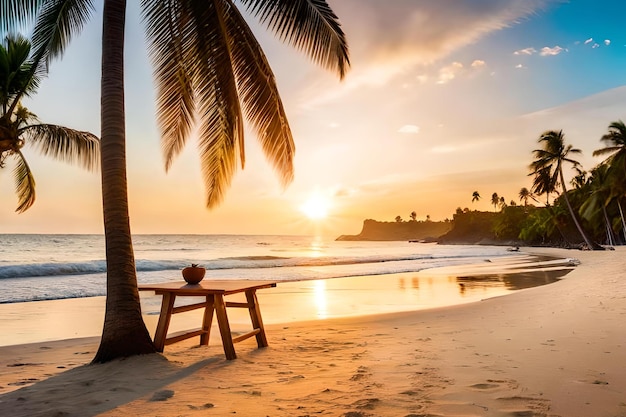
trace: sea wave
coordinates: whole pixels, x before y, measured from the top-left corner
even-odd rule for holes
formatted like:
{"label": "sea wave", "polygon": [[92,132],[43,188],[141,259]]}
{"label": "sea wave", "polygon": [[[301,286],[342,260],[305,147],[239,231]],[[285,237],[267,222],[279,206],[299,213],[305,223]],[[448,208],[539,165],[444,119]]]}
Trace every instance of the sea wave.
{"label": "sea wave", "polygon": [[[465,254],[456,256],[446,255],[404,255],[395,256],[378,255],[355,257],[287,257],[265,256],[245,256],[220,258],[201,262],[193,261],[210,270],[249,269],[279,268],[288,267],[313,267],[351,265],[404,261],[420,261],[440,259],[450,260],[466,258]],[[106,272],[106,260],[92,260],[83,262],[55,263],[42,263],[7,265],[0,266],[0,279],[36,277],[52,277],[70,275],[78,275],[101,274]],[[179,260],[150,260],[136,259],[136,268],[138,272],[149,272],[179,270],[192,263]]]}

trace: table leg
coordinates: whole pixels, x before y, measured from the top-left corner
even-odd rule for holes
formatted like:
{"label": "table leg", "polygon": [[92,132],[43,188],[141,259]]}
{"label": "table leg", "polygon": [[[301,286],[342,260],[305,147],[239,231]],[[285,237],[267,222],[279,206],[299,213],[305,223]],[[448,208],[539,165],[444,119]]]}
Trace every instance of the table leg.
{"label": "table leg", "polygon": [[172,293],[167,292],[163,294],[161,310],[158,323],[155,334],[154,339],[154,343],[156,348],[158,352],[163,352],[168,329],[169,327],[171,317],[176,296]]}
{"label": "table leg", "polygon": [[214,295],[206,295],[206,305],[203,318],[203,322],[202,329],[207,333],[203,333],[200,338],[200,345],[209,345],[210,332],[213,318],[214,308],[215,310]]}
{"label": "table leg", "polygon": [[256,294],[256,290],[247,290],[246,293],[247,302],[252,324],[254,329],[260,329],[259,333],[256,335],[257,343],[259,348],[268,346],[268,342],[266,336],[262,319]]}
{"label": "table leg", "polygon": [[220,331],[223,346],[226,357],[229,360],[237,359],[232,338],[230,326],[228,320],[223,294],[214,294],[214,305]]}

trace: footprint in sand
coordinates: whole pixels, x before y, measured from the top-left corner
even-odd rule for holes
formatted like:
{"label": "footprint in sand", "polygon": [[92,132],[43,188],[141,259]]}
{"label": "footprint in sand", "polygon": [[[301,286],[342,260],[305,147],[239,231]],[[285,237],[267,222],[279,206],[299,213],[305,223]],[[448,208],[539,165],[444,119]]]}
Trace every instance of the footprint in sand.
{"label": "footprint in sand", "polygon": [[209,409],[214,407],[214,404],[210,403],[206,403],[206,404],[200,406],[188,405],[188,407],[192,410],[202,410]]}
{"label": "footprint in sand", "polygon": [[162,391],[155,392],[149,401],[151,402],[160,401],[165,401],[170,398],[174,396],[174,391],[170,390],[160,390]]}
{"label": "footprint in sand", "polygon": [[499,386],[501,385],[490,383],[480,383],[472,385],[469,387],[478,390],[489,390],[497,388],[501,387]]}

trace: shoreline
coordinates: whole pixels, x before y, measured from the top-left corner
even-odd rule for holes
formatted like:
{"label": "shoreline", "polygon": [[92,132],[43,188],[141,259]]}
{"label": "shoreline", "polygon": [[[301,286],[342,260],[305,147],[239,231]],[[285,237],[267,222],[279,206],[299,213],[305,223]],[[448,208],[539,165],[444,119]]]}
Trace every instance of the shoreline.
{"label": "shoreline", "polygon": [[[225,362],[219,342],[197,348],[195,339],[166,347],[165,354],[127,359],[97,366],[79,366],[91,360],[99,338],[69,340],[1,348],[0,414],[16,416],[89,415],[107,416],[140,415],[182,416],[203,415],[286,416],[299,415],[366,416],[427,415],[609,417],[626,414],[623,394],[626,390],[625,353],[626,279],[622,281],[625,247],[609,252],[575,252],[582,263],[559,282],[467,304],[415,311],[266,325],[271,347],[257,350],[255,343],[236,344],[239,359]],[[524,248],[531,253],[566,258],[573,254],[569,250]]]}
{"label": "shoreline", "polygon": [[[544,271],[542,277],[549,283],[570,271],[575,265],[569,263],[569,259],[525,253],[486,259],[476,259],[475,263],[429,268],[416,272],[409,272],[289,281],[279,281],[277,287],[269,290],[262,290],[258,292],[264,323],[269,324],[286,324],[296,322],[383,314],[405,311],[415,311],[464,304],[511,293],[527,286],[546,285],[543,281],[537,279],[537,271]],[[0,327],[4,336],[0,342],[0,347],[6,346],[100,336],[104,320],[105,296],[97,296],[0,304]],[[161,297],[149,292],[140,292],[144,322],[153,337],[161,305]],[[201,321],[201,309],[173,318],[169,332],[175,332],[194,327]],[[247,311],[239,309],[229,310],[229,319],[234,332],[249,325],[249,317]],[[509,278],[524,273],[534,276],[534,280],[526,278],[528,285],[506,282],[508,288],[489,285],[488,280],[499,281],[505,273]],[[191,303],[190,299],[181,299],[183,303]],[[346,291],[350,294],[348,303],[345,296]],[[381,302],[386,299],[394,301]]]}

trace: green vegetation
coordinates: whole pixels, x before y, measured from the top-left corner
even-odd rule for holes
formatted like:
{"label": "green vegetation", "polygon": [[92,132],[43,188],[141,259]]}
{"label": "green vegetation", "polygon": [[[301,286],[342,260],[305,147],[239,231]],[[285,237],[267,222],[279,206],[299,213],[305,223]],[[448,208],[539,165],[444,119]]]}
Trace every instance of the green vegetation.
{"label": "green vegetation", "polygon": [[96,170],[99,165],[99,139],[93,134],[57,125],[42,123],[38,120],[36,115],[21,105],[22,98],[36,93],[44,73],[44,66],[41,54],[33,53],[30,40],[18,35],[7,35],[0,45],[0,168],[5,168],[8,159],[12,160],[14,181],[18,198],[17,212],[22,213],[33,205],[36,197],[34,176],[22,150],[24,146],[29,146],[44,155],[80,166],[88,170]]}
{"label": "green vegetation", "polygon": [[[425,222],[415,222],[415,212],[411,212],[411,221],[405,222],[398,215],[395,222],[379,222],[366,219],[361,234],[354,236],[341,236],[338,240],[389,240],[424,239],[425,233],[439,242],[447,244],[492,244],[573,247],[589,249],[603,249],[602,245],[626,245],[626,221],[623,210],[626,194],[626,125],[620,120],[609,125],[608,132],[600,139],[606,146],[593,152],[593,156],[606,156],[605,160],[588,172],[583,170],[579,162],[571,157],[582,152],[566,143],[563,131],[546,131],[537,140],[542,147],[533,151],[534,159],[529,166],[533,180],[531,189],[522,186],[518,194],[520,205],[512,200],[507,206],[505,198],[493,192],[490,201],[494,208],[494,212],[487,212],[458,208],[451,222],[430,222],[428,215]],[[565,183],[564,164],[570,164],[575,172],[569,189]],[[475,203],[481,199],[479,191],[473,191],[471,201]],[[426,230],[424,226],[430,223],[436,224],[438,228]]]}
{"label": "green vegetation", "polygon": [[[626,127],[621,120],[609,125],[608,132],[600,139],[607,147],[594,151],[593,156],[606,155],[606,159],[588,172],[584,171],[578,161],[570,157],[582,152],[566,143],[563,131],[546,131],[537,140],[542,147],[533,151],[534,160],[529,166],[533,180],[532,188],[521,187],[518,198],[524,205],[517,206],[513,200],[508,207],[504,202],[504,198],[493,192],[491,200],[495,212],[483,212],[458,209],[453,218],[453,229],[438,239],[441,243],[470,243],[544,245],[593,249],[602,249],[601,245],[626,244],[626,222],[624,218],[623,206],[626,195]],[[573,188],[567,189],[563,168],[566,163],[571,164],[576,173],[570,183]],[[472,202],[478,201],[479,191],[473,191]],[[545,196],[545,203],[539,203],[541,196]],[[529,204],[531,200],[540,205]]]}

